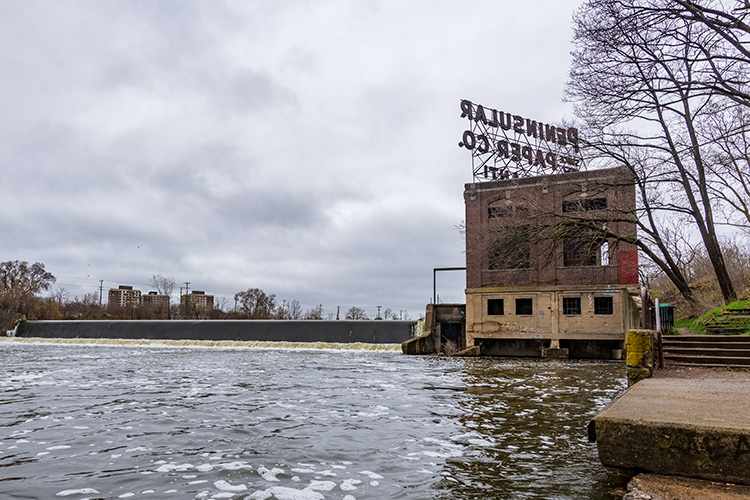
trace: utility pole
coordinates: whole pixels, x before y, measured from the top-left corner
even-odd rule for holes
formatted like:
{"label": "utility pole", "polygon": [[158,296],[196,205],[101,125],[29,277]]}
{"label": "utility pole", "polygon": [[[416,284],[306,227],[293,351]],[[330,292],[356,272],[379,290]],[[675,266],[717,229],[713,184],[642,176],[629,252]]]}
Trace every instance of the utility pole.
{"label": "utility pole", "polygon": [[185,282],[185,286],[184,315],[186,319],[188,315],[188,310],[189,304],[188,306],[189,294],[189,286],[190,282]]}

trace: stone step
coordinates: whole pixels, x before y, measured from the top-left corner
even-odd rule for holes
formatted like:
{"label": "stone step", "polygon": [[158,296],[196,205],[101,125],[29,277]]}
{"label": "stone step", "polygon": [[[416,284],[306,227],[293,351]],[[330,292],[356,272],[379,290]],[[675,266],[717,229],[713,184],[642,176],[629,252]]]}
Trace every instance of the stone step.
{"label": "stone step", "polygon": [[706,329],[713,334],[733,334],[737,335],[744,334],[749,329],[745,327],[711,327],[707,327]]}
{"label": "stone step", "polygon": [[739,343],[746,342],[750,343],[750,335],[670,335],[662,337],[663,342],[669,341],[689,343],[692,342],[701,342],[706,341],[711,342],[715,341],[728,342],[737,342]]}
{"label": "stone step", "polygon": [[671,347],[668,349],[664,349],[665,356],[681,355],[692,356],[732,357],[750,357],[750,348],[735,349],[733,348],[709,348],[697,349],[690,347],[686,348],[676,347]]}
{"label": "stone step", "polygon": [[700,364],[685,362],[673,361],[669,361],[669,366],[695,367],[699,366],[703,368],[720,368],[724,369],[728,368],[735,369],[745,370],[745,371],[749,369],[748,365],[741,365],[721,363],[722,364],[706,364],[702,363]]}
{"label": "stone step", "polygon": [[750,366],[750,357],[734,356],[722,356],[700,355],[690,354],[692,355],[674,355],[665,351],[664,358],[666,361],[680,363],[688,363],[694,365],[706,366],[711,364],[725,366],[729,365],[736,366]]}
{"label": "stone step", "polygon": [[708,349],[743,349],[747,350],[750,349],[750,343],[724,342],[714,341],[716,342],[699,342],[683,343],[667,341],[663,341],[663,347],[665,351],[674,351],[675,349],[688,350],[694,350],[698,351]]}

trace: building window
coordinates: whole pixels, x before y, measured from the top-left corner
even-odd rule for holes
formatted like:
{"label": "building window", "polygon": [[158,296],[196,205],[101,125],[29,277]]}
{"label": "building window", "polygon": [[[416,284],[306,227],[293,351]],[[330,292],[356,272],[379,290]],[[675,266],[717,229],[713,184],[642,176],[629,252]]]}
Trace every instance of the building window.
{"label": "building window", "polygon": [[581,315],[581,297],[563,297],[562,302],[563,310],[563,314],[568,315]]}
{"label": "building window", "polygon": [[566,267],[591,266],[596,266],[600,257],[601,242],[595,239],[575,238],[566,238],[563,243],[563,265]]}
{"label": "building window", "polygon": [[596,314],[609,315],[613,314],[613,297],[594,297],[594,313]]}
{"label": "building window", "polygon": [[603,210],[607,208],[607,198],[587,198],[589,199],[584,199],[568,201],[563,201],[562,208],[563,213],[564,213],[599,210]]}
{"label": "building window", "polygon": [[531,298],[519,298],[515,300],[516,310],[516,315],[533,315],[533,304]]}
{"label": "building window", "polygon": [[504,315],[504,299],[488,299],[487,301],[488,315]]}
{"label": "building window", "polygon": [[530,257],[531,245],[530,232],[531,230],[529,226],[517,226],[519,227],[508,228],[498,233],[498,237],[489,245],[488,254],[488,270],[515,269],[525,269],[530,268]]}

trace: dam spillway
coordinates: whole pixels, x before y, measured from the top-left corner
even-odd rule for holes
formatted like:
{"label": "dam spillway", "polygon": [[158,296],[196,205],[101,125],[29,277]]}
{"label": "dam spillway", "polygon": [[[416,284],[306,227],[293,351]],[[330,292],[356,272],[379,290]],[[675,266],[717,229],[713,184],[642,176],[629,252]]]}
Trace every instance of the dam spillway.
{"label": "dam spillway", "polygon": [[42,321],[23,321],[15,328],[15,337],[52,338],[188,340],[225,341],[309,342],[392,344],[399,344],[411,338],[415,334],[417,322],[411,321],[380,320],[362,321],[291,320],[46,320]]}

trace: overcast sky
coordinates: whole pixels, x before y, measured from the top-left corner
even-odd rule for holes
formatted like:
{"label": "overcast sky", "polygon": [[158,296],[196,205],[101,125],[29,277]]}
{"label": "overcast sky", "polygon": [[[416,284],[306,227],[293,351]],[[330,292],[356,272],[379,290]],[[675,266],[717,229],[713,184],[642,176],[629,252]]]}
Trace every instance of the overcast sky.
{"label": "overcast sky", "polygon": [[[106,289],[127,283],[148,292],[150,276],[158,273],[232,302],[235,292],[256,287],[287,301],[297,298],[305,310],[322,303],[326,314],[358,305],[373,317],[378,305],[418,317],[432,297],[432,268],[465,265],[463,242],[454,227],[464,219],[463,185],[472,180],[470,152],[457,146],[467,122],[459,117],[461,98],[550,123],[572,117],[571,107],[561,101],[570,58],[571,16],[580,0],[405,1],[215,1],[58,1],[0,0],[0,260],[41,261],[72,298],[98,290],[100,278]],[[464,302],[464,273],[444,273],[438,277],[438,293],[442,302]]]}

